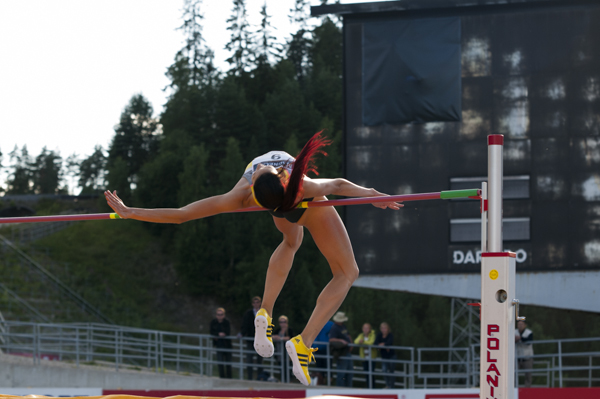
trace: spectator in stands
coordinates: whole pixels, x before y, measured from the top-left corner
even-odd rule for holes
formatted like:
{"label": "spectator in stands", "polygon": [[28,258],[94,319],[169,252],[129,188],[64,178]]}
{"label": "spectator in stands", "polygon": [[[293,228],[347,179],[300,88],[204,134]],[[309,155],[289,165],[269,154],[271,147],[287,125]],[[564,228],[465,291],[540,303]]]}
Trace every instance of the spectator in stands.
{"label": "spectator in stands", "polygon": [[[277,359],[283,359],[283,369],[284,375],[288,376],[288,363],[285,354],[282,358],[282,352],[284,355],[286,351],[282,349],[284,348],[285,342],[289,340],[295,336],[294,332],[289,326],[289,320],[287,316],[281,315],[278,319],[278,328],[273,332],[272,337],[273,342],[275,346],[275,350],[277,354]],[[284,380],[282,376],[282,381],[287,381],[287,379]]]}
{"label": "spectator in stands", "polygon": [[257,379],[260,379],[263,370],[260,366],[262,363],[262,357],[257,354],[254,348],[254,343],[255,329],[254,320],[258,311],[260,310],[262,302],[262,298],[258,296],[252,297],[252,307],[245,312],[242,319],[241,332],[242,337],[253,338],[250,340],[245,340],[247,353],[246,357],[247,369],[247,380],[253,380],[253,363],[258,364],[257,373]]}
{"label": "spectator in stands", "polygon": [[[376,350],[370,347],[375,341],[376,335],[369,323],[364,323],[362,327],[362,331],[355,340],[354,343],[361,346],[359,350],[359,354],[361,358],[365,359],[363,362],[363,370],[366,372],[375,370],[373,366],[374,362],[372,360],[368,360],[376,357]],[[368,388],[375,388],[375,376],[371,375],[371,384]],[[366,377],[368,381],[368,374]]]}
{"label": "spectator in stands", "polygon": [[226,313],[224,308],[220,307],[216,309],[215,316],[217,317],[210,322],[210,334],[219,338],[213,339],[213,346],[222,350],[221,351],[217,350],[217,357],[219,373],[220,378],[232,378],[232,369],[231,365],[232,355],[231,348],[232,350],[232,343],[230,339],[224,338],[230,335],[231,329],[229,320],[225,317]]}
{"label": "spectator in stands", "polygon": [[[315,339],[313,346],[319,350],[315,353],[316,369],[324,369],[328,368],[327,351],[329,343],[329,333],[334,323],[330,319],[321,330]],[[327,381],[325,379],[326,374],[320,371],[316,371],[310,378],[316,378],[317,385],[327,385]]]}
{"label": "spectator in stands", "polygon": [[374,345],[380,346],[380,353],[382,360],[382,371],[385,373],[389,373],[390,375],[384,377],[385,383],[385,388],[391,389],[394,388],[395,378],[394,376],[395,364],[396,355],[394,349],[385,347],[393,346],[393,335],[390,327],[387,322],[382,322],[380,326],[380,331],[377,335],[375,340]]}
{"label": "spectator in stands", "polygon": [[[529,370],[533,369],[533,356],[534,354],[532,344],[533,338],[533,334],[531,330],[527,328],[527,323],[523,320],[519,320],[517,323],[517,328],[515,331],[515,342],[516,354],[518,361],[518,368]],[[525,372],[525,387],[530,387],[532,382],[532,371]]]}
{"label": "spectator in stands", "polygon": [[350,357],[351,348],[348,346],[353,342],[344,323],[348,319],[344,312],[338,311],[333,318],[333,324],[329,333],[329,338],[331,350],[335,360],[337,361],[337,373],[336,386],[352,387],[353,374],[351,371],[353,368],[353,363]]}
{"label": "spectator in stands", "polygon": [[289,321],[288,316],[282,315],[278,318],[278,322],[279,326],[273,333],[272,337],[273,341],[284,342],[289,340],[295,335],[292,330],[289,326]]}

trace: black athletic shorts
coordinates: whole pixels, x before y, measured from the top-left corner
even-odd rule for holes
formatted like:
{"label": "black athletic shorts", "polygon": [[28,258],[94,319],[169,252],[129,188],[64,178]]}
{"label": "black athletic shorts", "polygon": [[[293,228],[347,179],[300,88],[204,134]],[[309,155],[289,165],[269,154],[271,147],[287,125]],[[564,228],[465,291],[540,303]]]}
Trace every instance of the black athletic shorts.
{"label": "black athletic shorts", "polygon": [[[278,218],[284,218],[292,223],[297,223],[308,208],[297,208],[287,212],[283,212],[268,210],[271,215]],[[314,198],[307,198],[302,201],[312,201]]]}

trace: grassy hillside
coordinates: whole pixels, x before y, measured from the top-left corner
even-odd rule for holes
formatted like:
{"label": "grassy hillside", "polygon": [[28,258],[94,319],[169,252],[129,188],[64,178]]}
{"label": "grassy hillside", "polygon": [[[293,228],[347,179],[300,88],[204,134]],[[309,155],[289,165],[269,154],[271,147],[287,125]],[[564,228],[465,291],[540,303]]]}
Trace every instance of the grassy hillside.
{"label": "grassy hillside", "polygon": [[34,246],[38,253],[45,253],[48,259],[42,259],[42,262],[50,260],[61,266],[53,268],[53,272],[64,282],[74,289],[85,299],[118,324],[133,326],[174,330],[199,331],[206,324],[205,319],[210,316],[212,304],[210,302],[193,299],[181,293],[171,260],[162,247],[159,239],[153,236],[144,228],[143,223],[132,221],[92,221],[76,223],[60,232],[37,241]]}

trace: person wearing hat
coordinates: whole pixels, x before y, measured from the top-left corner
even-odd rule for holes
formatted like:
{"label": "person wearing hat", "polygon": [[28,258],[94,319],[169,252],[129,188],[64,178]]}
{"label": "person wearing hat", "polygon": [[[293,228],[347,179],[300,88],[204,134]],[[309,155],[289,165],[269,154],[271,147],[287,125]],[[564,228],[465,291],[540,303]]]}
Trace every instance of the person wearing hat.
{"label": "person wearing hat", "polygon": [[348,332],[347,328],[344,324],[348,319],[344,312],[338,311],[333,318],[333,324],[329,333],[329,342],[334,356],[334,360],[337,360],[337,369],[336,386],[352,387],[352,383],[353,373],[348,371],[353,369],[353,362],[350,356],[350,352],[351,348],[348,346],[352,343],[352,339]]}

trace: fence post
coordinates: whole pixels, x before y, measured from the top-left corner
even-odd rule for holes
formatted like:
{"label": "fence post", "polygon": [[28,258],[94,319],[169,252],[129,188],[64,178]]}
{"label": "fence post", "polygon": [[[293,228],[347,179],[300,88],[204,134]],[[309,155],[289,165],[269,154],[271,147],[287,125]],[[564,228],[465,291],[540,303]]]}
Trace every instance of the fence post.
{"label": "fence post", "polygon": [[161,369],[165,370],[164,361],[165,356],[164,349],[163,338],[163,334],[164,333],[160,332],[159,336],[160,338],[160,342],[159,340],[160,346],[160,363]]}
{"label": "fence post", "polygon": [[176,368],[176,372],[179,373],[180,361],[180,347],[181,341],[180,339],[181,337],[178,333],[177,338],[177,345]]}
{"label": "fence post", "polygon": [[92,338],[91,338],[93,334],[92,332],[92,328],[90,328],[89,323],[86,330],[87,340],[86,358],[86,362],[91,362],[92,351],[93,349]]}
{"label": "fence post", "polygon": [[550,387],[554,387],[555,386],[556,372],[556,358],[557,357],[553,356],[551,358],[552,363],[551,366],[551,370],[550,374],[551,376]]}
{"label": "fence post", "polygon": [[38,345],[37,338],[38,324],[34,325],[32,330],[33,350],[32,358],[34,365],[37,364],[37,357]]}
{"label": "fence post", "polygon": [[514,385],[516,389],[517,388],[519,387],[519,374],[518,363],[518,359],[516,355],[514,358],[514,375],[515,381]]}
{"label": "fence post", "polygon": [[411,388],[415,389],[415,376],[414,357],[414,348],[411,347],[410,354],[411,352],[411,361],[410,365],[411,371]]}
{"label": "fence post", "polygon": [[161,365],[159,363],[162,356],[160,356],[160,352],[158,352],[162,350],[161,339],[159,338],[162,338],[162,333],[156,331],[155,336],[155,363],[157,371],[159,370],[159,369],[164,371],[164,368],[159,366]]}
{"label": "fence post", "polygon": [[204,347],[203,340],[201,336],[199,336],[199,350],[200,348],[199,355],[199,374],[202,375],[204,374],[204,364],[203,357]]}
{"label": "fence post", "polygon": [[592,386],[592,355],[589,355],[589,363],[588,380],[588,387],[591,388]]}
{"label": "fence post", "polygon": [[76,337],[76,366],[79,367],[79,355],[80,357],[79,350],[79,327],[76,327],[75,331]]}
{"label": "fence post", "polygon": [[287,364],[284,364],[285,361],[287,363],[285,356],[284,357],[285,352],[284,348],[282,348],[281,341],[278,342],[274,342],[276,343],[274,344],[278,346],[278,349],[283,349],[280,352],[279,350],[275,353],[280,353],[280,367],[279,365],[280,371],[280,378],[282,383],[286,382],[285,372]]}
{"label": "fence post", "polygon": [[[156,356],[152,356],[153,352],[155,352],[156,348],[155,347],[155,343],[156,339],[152,339],[153,334],[155,337],[156,333],[157,332],[151,333],[153,332],[148,332],[147,335],[147,349],[146,354],[147,366],[146,366],[150,371],[151,367],[151,358]],[[157,372],[157,366],[155,363],[155,372]]]}
{"label": "fence post", "polygon": [[[420,348],[417,348],[416,368],[416,374],[420,376],[421,366],[420,362],[421,360],[421,352]],[[425,375],[423,378],[422,376],[424,383],[423,388],[427,388],[427,378]]]}
{"label": "fence post", "polygon": [[240,352],[239,379],[242,380],[243,380],[243,376],[244,354],[244,344],[243,337],[241,337],[239,338],[240,346]]}
{"label": "fence post", "polygon": [[119,331],[117,328],[115,331],[115,363],[116,371],[119,371]]}
{"label": "fence post", "polygon": [[376,349],[369,345],[369,350],[367,356],[366,356],[368,360],[368,372],[367,376],[368,380],[368,385],[369,389],[373,389],[374,388],[373,383],[373,364],[371,354],[372,349],[373,351]]}
{"label": "fence post", "polygon": [[63,338],[62,340],[63,334],[63,327],[61,326],[60,325],[59,330],[58,342],[59,348],[59,360],[62,361],[63,359],[62,355],[63,351]]}
{"label": "fence post", "polygon": [[[215,373],[215,360],[217,364],[217,371],[218,373],[219,366],[226,368],[225,364],[222,365],[219,363],[220,361],[216,351],[217,345],[214,341],[215,340],[207,339],[207,345],[210,349],[208,355],[208,363],[207,368],[210,370],[208,375],[212,377]],[[216,356],[216,361],[215,359]],[[220,378],[220,373],[219,376]]]}
{"label": "fence post", "polygon": [[558,352],[559,372],[559,387],[562,388],[563,386],[563,380],[562,361],[562,342],[560,341],[558,341]]}
{"label": "fence post", "polygon": [[7,334],[6,339],[6,351],[9,355],[11,353],[10,350],[11,335],[10,334],[10,325],[6,324],[6,330]]}
{"label": "fence post", "polygon": [[470,368],[470,363],[468,360],[470,357],[470,349],[468,346],[466,349],[467,352],[466,357],[467,361],[466,364],[467,370],[467,374],[466,372],[467,377],[465,380],[465,388],[468,388],[469,386],[469,376],[471,375]]}
{"label": "fence post", "polygon": [[327,342],[326,351],[327,359],[326,357],[327,363],[327,378],[328,386],[330,386],[332,381],[331,380],[331,363],[330,350],[330,346]]}

